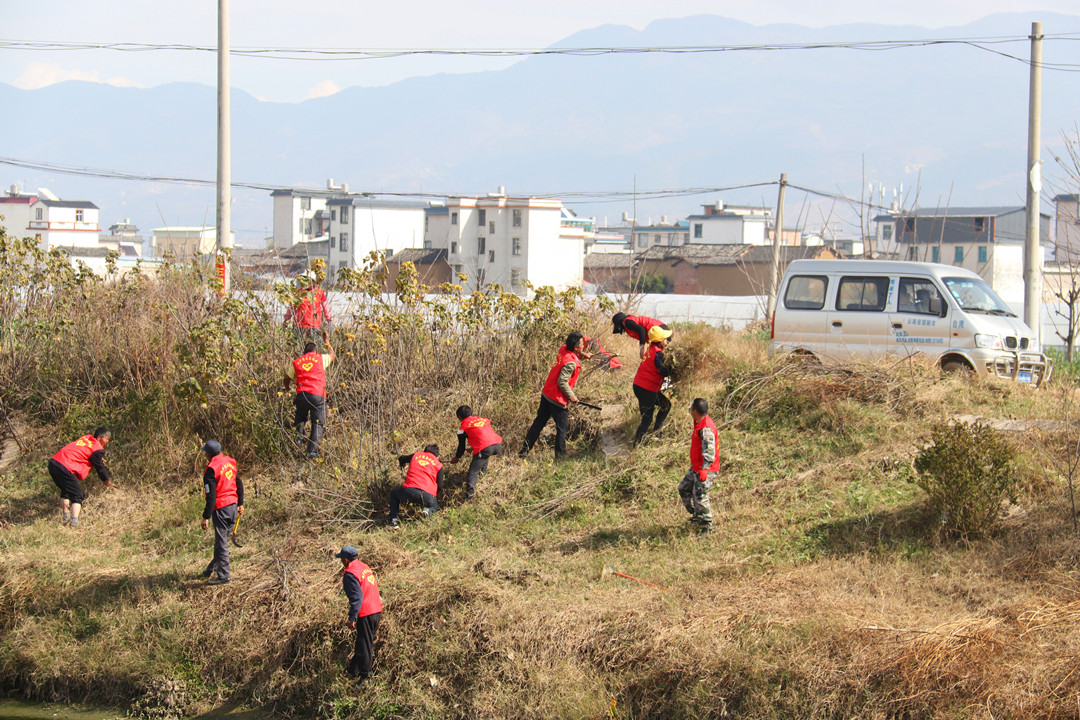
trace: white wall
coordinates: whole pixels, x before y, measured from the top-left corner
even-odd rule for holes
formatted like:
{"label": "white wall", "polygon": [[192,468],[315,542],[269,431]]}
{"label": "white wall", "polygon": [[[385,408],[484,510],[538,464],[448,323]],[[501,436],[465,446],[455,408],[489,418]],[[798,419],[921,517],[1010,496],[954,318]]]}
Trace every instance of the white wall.
{"label": "white wall", "polygon": [[[331,210],[336,211],[337,219],[330,222],[330,234],[336,241],[329,252],[329,261],[334,273],[344,261],[348,267],[360,267],[368,254],[374,250],[389,254],[408,248],[423,248],[425,211],[423,207],[386,207],[357,205],[347,206],[334,205]],[[340,247],[340,237],[342,232],[348,233],[348,250],[343,253]],[[348,219],[346,223],[339,221],[342,207],[348,208]]]}

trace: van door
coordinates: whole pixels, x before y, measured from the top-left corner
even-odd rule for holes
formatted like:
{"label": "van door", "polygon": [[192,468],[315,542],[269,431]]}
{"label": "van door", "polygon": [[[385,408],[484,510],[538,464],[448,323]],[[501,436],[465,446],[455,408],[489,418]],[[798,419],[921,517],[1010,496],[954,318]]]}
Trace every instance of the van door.
{"label": "van door", "polygon": [[951,332],[947,303],[944,295],[930,277],[900,277],[898,287],[895,311],[890,313],[891,354],[901,357],[924,353],[933,358],[939,356],[950,347]]}
{"label": "van door", "polygon": [[895,286],[895,279],[887,276],[862,276],[841,276],[838,282],[834,305],[828,314],[828,328],[829,338],[827,351],[830,358],[839,361],[871,361],[885,356],[890,345],[889,316],[886,309]]}
{"label": "van door", "polygon": [[826,353],[827,334],[826,330],[827,312],[825,308],[830,279],[824,275],[800,275],[788,277],[776,310],[774,325],[774,342],[785,352],[805,350],[819,357]]}

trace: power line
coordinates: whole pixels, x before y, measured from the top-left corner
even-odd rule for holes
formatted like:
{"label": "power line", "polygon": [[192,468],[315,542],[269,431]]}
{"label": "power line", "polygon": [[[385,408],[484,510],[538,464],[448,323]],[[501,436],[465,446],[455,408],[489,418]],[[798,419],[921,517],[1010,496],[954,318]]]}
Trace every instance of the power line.
{"label": "power line", "polygon": [[[784,43],[711,45],[515,48],[345,48],[257,47],[232,46],[229,54],[241,57],[305,61],[350,61],[387,59],[411,56],[438,56],[515,57],[560,55],[584,57],[629,54],[687,54],[841,49],[864,51],[881,51],[910,48],[953,45],[968,46],[1027,64],[1029,60],[989,46],[1029,42],[1029,36],[988,36],[974,37]],[[190,52],[217,53],[217,46],[176,43],[95,42],[0,39],[0,50],[33,51],[37,52],[103,50],[122,52]],[[1042,62],[1041,68],[1066,72],[1080,72],[1080,63],[1058,63]],[[1045,41],[1079,41],[1080,33],[1046,34]]]}

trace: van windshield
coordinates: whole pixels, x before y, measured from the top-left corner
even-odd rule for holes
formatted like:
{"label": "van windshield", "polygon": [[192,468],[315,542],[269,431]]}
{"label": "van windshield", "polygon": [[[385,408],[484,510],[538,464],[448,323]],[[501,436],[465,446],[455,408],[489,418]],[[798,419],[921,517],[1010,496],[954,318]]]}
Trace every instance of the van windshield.
{"label": "van windshield", "polygon": [[1017,317],[1007,305],[984,280],[964,277],[947,277],[942,279],[948,290],[963,310],[1004,316]]}

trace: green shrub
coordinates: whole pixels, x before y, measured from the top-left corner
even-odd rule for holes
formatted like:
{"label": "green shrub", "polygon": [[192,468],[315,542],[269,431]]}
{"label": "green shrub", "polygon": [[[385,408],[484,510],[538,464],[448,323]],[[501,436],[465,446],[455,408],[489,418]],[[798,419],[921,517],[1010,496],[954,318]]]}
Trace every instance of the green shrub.
{"label": "green shrub", "polygon": [[931,428],[932,444],[919,452],[914,464],[917,474],[913,481],[928,494],[932,509],[940,517],[941,529],[948,534],[966,536],[983,534],[992,529],[999,518],[1002,500],[1012,498],[1017,482],[1013,470],[1015,450],[995,431],[983,424],[939,423]]}

